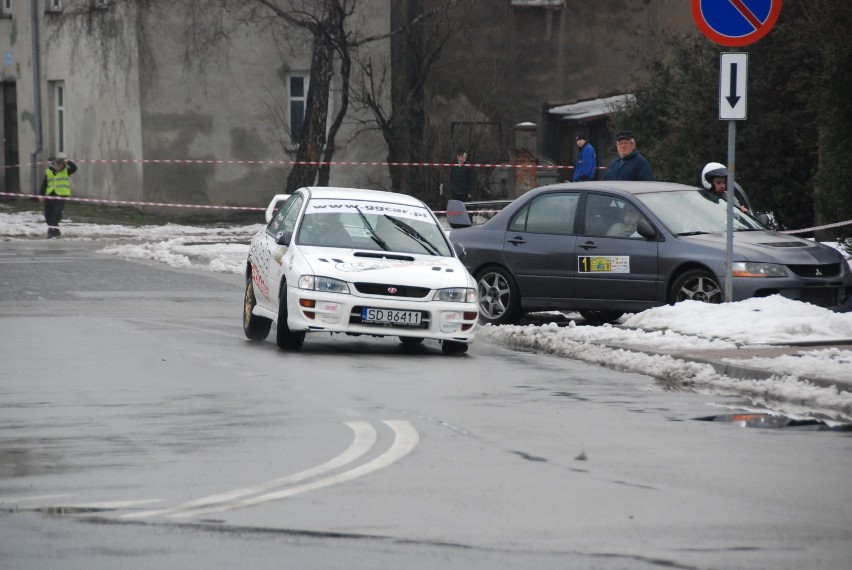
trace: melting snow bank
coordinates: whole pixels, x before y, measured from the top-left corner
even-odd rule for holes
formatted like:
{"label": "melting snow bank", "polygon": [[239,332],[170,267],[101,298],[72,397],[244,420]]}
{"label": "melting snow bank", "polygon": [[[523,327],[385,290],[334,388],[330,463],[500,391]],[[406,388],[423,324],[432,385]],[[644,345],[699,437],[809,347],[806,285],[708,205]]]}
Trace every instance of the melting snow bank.
{"label": "melting snow bank", "polygon": [[622,323],[626,326],[646,330],[668,330],[703,338],[723,338],[739,344],[750,344],[820,342],[828,343],[842,339],[852,339],[852,313],[836,313],[818,306],[774,295],[769,297],[753,298],[733,303],[713,304],[689,301],[653,308],[631,316]]}
{"label": "melting snow bank", "polygon": [[842,350],[835,347],[820,350],[808,351],[803,351],[793,355],[784,355],[767,358],[754,357],[749,359],[723,359],[727,363],[744,365],[753,368],[765,370],[778,375],[789,374],[789,370],[803,370],[802,374],[840,382],[849,380],[852,375],[852,350]]}
{"label": "melting snow bank", "polygon": [[[595,327],[581,327],[572,322],[565,328],[555,324],[518,326],[486,326],[480,328],[478,334],[511,347],[570,358],[623,371],[630,371],[653,376],[674,387],[727,395],[745,396],[755,403],[792,417],[814,417],[852,423],[852,393],[840,391],[835,387],[828,388],[815,386],[790,374],[780,374],[764,380],[735,379],[720,374],[709,364],[681,360],[669,355],[654,355],[611,346],[616,343],[637,348],[720,348],[736,346],[730,342],[685,335],[671,331],[626,331],[611,326]],[[814,356],[838,361],[833,365],[843,364],[852,358],[852,351],[837,351],[836,355],[815,351]]]}
{"label": "melting snow bank", "polygon": [[187,267],[194,266],[221,273],[241,274],[245,272],[246,262],[249,249],[248,245],[234,243],[226,244],[217,243],[213,245],[194,243],[186,244],[187,238],[177,238],[161,242],[152,242],[137,244],[114,245],[101,249],[99,253],[114,255],[123,258],[152,260],[173,267]]}

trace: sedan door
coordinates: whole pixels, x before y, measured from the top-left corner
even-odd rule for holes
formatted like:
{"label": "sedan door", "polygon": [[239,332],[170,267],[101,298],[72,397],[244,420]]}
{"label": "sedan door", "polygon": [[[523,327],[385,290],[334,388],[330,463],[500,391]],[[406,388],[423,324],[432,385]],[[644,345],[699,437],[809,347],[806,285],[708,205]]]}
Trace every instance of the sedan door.
{"label": "sedan door", "polygon": [[539,195],[519,211],[510,223],[505,235],[503,249],[509,267],[520,289],[520,294],[525,305],[547,306],[547,299],[559,299],[571,297],[574,291],[573,280],[576,275],[576,265],[574,255],[576,237],[574,232],[579,193],[573,192],[555,192]]}
{"label": "sedan door", "polygon": [[583,232],[577,239],[574,259],[578,274],[575,282],[574,297],[579,299],[623,301],[657,301],[663,286],[658,275],[658,240],[646,240],[635,231],[638,219],[644,217],[640,209],[626,199],[613,195],[588,193],[583,214]]}

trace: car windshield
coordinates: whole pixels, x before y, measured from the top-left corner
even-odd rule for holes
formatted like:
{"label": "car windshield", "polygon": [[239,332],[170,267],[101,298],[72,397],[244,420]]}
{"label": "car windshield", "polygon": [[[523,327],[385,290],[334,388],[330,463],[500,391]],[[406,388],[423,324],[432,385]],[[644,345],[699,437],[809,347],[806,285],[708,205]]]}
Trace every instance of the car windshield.
{"label": "car windshield", "polygon": [[[670,232],[677,235],[690,235],[721,232],[727,231],[727,202],[707,191],[699,190],[683,190],[681,191],[640,194],[635,197],[651,210]],[[734,207],[733,231],[765,230],[766,228],[756,220]]]}
{"label": "car windshield", "polygon": [[314,198],[309,201],[295,241],[301,245],[309,245],[346,248],[371,251],[385,251],[397,253],[451,256],[451,250],[443,231],[427,208],[417,206],[350,199],[324,199]]}

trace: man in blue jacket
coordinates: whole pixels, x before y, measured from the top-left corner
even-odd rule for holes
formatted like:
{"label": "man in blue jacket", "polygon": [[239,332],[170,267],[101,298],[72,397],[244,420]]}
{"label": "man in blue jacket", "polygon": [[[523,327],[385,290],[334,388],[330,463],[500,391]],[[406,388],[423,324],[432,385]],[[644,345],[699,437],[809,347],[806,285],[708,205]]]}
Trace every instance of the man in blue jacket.
{"label": "man in blue jacket", "polygon": [[588,143],[584,134],[579,134],[576,138],[577,145],[579,149],[576,161],[574,165],[573,182],[594,180],[596,168],[596,153],[592,145]]}
{"label": "man in blue jacket", "polygon": [[617,133],[616,138],[617,151],[619,156],[609,165],[603,180],[620,180],[653,181],[654,177],[649,163],[646,158],[637,152],[635,140],[631,131],[622,131]]}

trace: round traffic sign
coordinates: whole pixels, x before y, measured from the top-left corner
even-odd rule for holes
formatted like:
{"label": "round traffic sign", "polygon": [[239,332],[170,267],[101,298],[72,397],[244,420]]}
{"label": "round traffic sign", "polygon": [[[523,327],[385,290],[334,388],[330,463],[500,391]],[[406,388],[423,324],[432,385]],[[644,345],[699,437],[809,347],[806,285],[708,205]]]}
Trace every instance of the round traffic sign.
{"label": "round traffic sign", "polygon": [[775,23],[780,13],[782,0],[691,0],[692,15],[698,27],[711,41],[725,46],[738,47],[752,44],[766,35]]}

